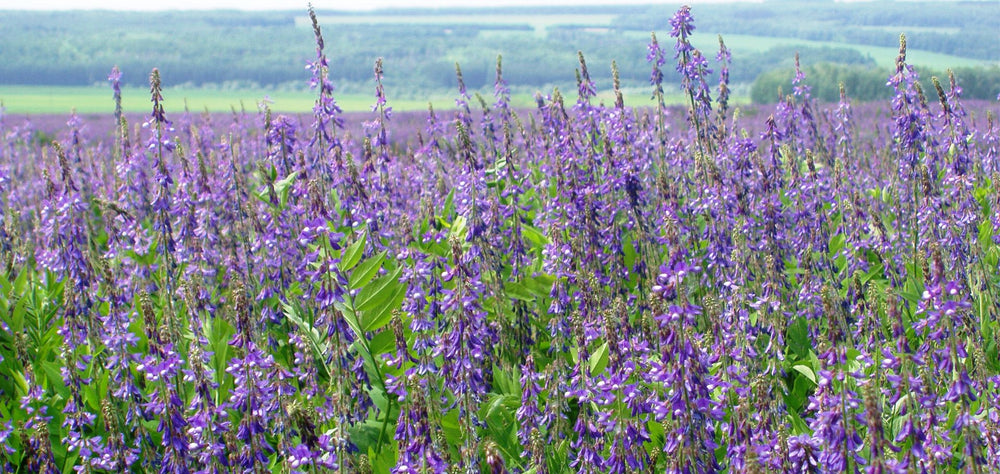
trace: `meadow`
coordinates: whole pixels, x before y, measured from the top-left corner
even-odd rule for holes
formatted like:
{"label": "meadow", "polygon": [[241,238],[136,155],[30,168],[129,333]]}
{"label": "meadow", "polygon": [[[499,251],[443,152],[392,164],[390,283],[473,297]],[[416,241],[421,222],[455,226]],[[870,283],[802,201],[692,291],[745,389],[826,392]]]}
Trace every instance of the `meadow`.
{"label": "meadow", "polygon": [[[256,112],[264,105],[274,113],[294,114],[308,114],[317,99],[309,92],[280,91],[241,87],[223,89],[179,86],[168,88],[163,92],[166,106],[181,112],[197,114],[207,112],[215,114]],[[64,116],[71,113],[82,115],[97,115],[106,114],[112,95],[106,87],[77,86],[0,85],[0,102],[8,116],[31,117],[45,121],[45,116],[55,115]],[[429,106],[439,110],[451,110],[455,108],[455,98],[442,94],[420,95],[420,99],[413,96],[393,99],[393,110],[403,112],[426,111]],[[128,113],[143,113],[149,109],[148,90],[131,87],[122,87],[122,111]],[[350,93],[337,95],[337,105],[346,113],[371,111],[371,94]],[[653,106],[654,102],[647,89],[622,88],[623,97],[635,106]],[[510,94],[510,106],[523,109],[532,107],[535,103],[533,88],[521,88]],[[665,104],[681,105],[688,98],[678,90],[664,93]],[[615,98],[613,91],[600,91],[596,100],[611,103]],[[749,103],[749,97],[745,95],[733,98],[733,103],[744,104]],[[389,92],[406,92],[398,89]]]}
{"label": "meadow", "polygon": [[[956,77],[935,77],[925,91],[908,61],[905,36],[886,75],[893,99],[884,103],[817,103],[801,69],[777,106],[738,106],[729,101],[729,46],[698,50],[692,11],[685,6],[668,19],[669,37],[648,39],[649,90],[634,102],[623,94],[615,70],[610,90],[597,92],[584,52],[578,54],[575,90],[551,90],[523,108],[514,103],[498,57],[492,95],[472,95],[457,70],[458,89],[448,107],[402,112],[384,88],[382,61],[376,62],[366,112],[345,112],[332,80],[321,24],[310,10],[317,52],[310,64],[312,99],[293,112],[263,103],[220,115],[185,109],[152,69],[145,114],[128,113],[117,67],[109,75],[104,119],[76,115],[23,118],[0,112],[0,469],[6,472],[318,473],[434,473],[995,472],[1000,462],[1000,159],[999,102],[964,100]],[[677,70],[684,104],[668,106],[664,71]]]}
{"label": "meadow", "polygon": [[[313,94],[306,92],[278,91],[241,87],[224,89],[197,87],[172,87],[163,92],[171,108],[175,107],[180,111],[221,113],[232,112],[257,112],[260,102],[266,102],[272,111],[283,113],[309,112],[315,101]],[[106,114],[111,96],[107,87],[81,86],[62,86],[0,85],[0,97],[7,113],[13,115],[35,115],[68,114],[74,111],[79,114]],[[143,112],[149,109],[149,90],[132,87],[122,89],[122,109],[126,112]],[[425,99],[414,99],[394,101],[394,106],[400,110],[426,110],[429,103],[437,103],[444,107],[450,106],[454,99],[442,97]],[[349,94],[338,96],[338,101],[343,110],[352,112],[369,110],[371,105],[370,95]]]}
{"label": "meadow", "polygon": [[[833,41],[814,41],[797,38],[788,38],[747,35],[728,35],[724,38],[732,45],[735,54],[758,52],[763,52],[775,47],[814,48],[844,48],[856,51],[871,58],[880,70],[889,70],[894,67],[898,52],[896,48],[885,46],[855,45]],[[949,68],[985,66],[997,63],[989,61],[980,60],[953,55],[920,50],[908,50],[907,60],[911,64],[923,66],[937,70],[945,70]],[[710,37],[691,42],[697,47],[710,50],[714,41]],[[910,31],[907,27],[902,31]]]}

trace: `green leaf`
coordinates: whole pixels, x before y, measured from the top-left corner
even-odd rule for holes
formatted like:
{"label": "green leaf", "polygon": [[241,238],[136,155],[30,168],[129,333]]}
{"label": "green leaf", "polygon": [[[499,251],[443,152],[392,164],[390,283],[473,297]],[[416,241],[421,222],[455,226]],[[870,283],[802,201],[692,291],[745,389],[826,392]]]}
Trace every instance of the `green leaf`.
{"label": "green leaf", "polygon": [[796,435],[811,434],[811,430],[809,429],[808,425],[801,417],[797,411],[789,411],[788,413],[792,430],[791,434]]}
{"label": "green leaf", "polygon": [[395,270],[374,280],[369,284],[360,289],[354,300],[356,309],[360,311],[368,311],[381,304],[387,303],[394,293],[398,286],[402,286],[399,280],[402,270],[400,267]]}
{"label": "green leaf", "polygon": [[95,378],[92,382],[81,387],[82,396],[86,404],[94,412],[99,412],[101,408],[100,404],[102,399],[106,397],[108,392],[107,387],[109,372],[103,370],[99,376]]}
{"label": "green leaf", "polygon": [[361,259],[366,239],[366,234],[363,232],[358,235],[356,241],[354,242],[342,251],[341,259],[338,266],[342,272],[346,272],[353,268]]}
{"label": "green leaf", "polygon": [[[343,317],[356,336],[355,340],[351,346],[361,356],[368,374],[381,393],[385,393],[384,381],[380,376],[380,372],[376,361],[372,354],[365,330],[362,328],[358,313],[349,305],[342,302],[335,302],[334,307],[343,313]],[[370,391],[373,397],[375,392]]]}
{"label": "green leaf", "polygon": [[505,168],[508,164],[507,160],[503,156],[498,156],[495,160],[493,166],[488,168],[484,171],[487,176],[490,177],[493,175],[497,174]]}
{"label": "green leaf", "polygon": [[405,297],[405,286],[401,285],[394,286],[394,291],[389,299],[383,304],[377,305],[372,309],[368,311],[362,312],[362,326],[365,331],[375,331],[385,326],[391,319],[393,310],[400,308],[402,302]]}
{"label": "green leaf", "polygon": [[19,390],[17,394],[18,396],[22,396],[26,395],[29,389],[28,383],[26,379],[21,370],[17,370],[4,374],[14,379],[14,383]]}
{"label": "green leaf", "polygon": [[508,407],[508,400],[512,398],[515,403],[517,399],[512,395],[491,394],[489,403],[487,404],[484,417],[488,422],[493,421],[490,425],[501,426],[514,417]]}
{"label": "green leaf", "polygon": [[372,470],[369,472],[390,472],[395,467],[398,454],[394,446],[394,443],[389,443],[384,445],[381,453],[374,453],[374,448],[370,448],[370,452],[369,459]]}
{"label": "green leaf", "polygon": [[383,251],[363,261],[354,269],[349,278],[349,289],[357,289],[368,283],[377,273],[381,266],[383,260],[387,251]]}
{"label": "green leaf", "polygon": [[10,323],[11,333],[16,334],[22,332],[24,329],[25,316],[28,299],[21,297],[15,304],[13,308],[10,312],[11,316]]}
{"label": "green leaf", "polygon": [[1000,372],[1000,345],[995,337],[986,338],[987,342],[984,351],[986,355],[986,366],[994,373]]}
{"label": "green leaf", "polygon": [[806,365],[802,364],[797,364],[791,368],[804,376],[815,385],[818,385],[816,376],[812,368]]}
{"label": "green leaf", "polygon": [[559,443],[554,452],[550,453],[555,455],[553,456],[548,456],[550,469],[550,472],[565,472],[569,471],[568,460],[568,455],[570,444],[569,439],[565,439]]}
{"label": "green leaf", "polygon": [[532,226],[524,224],[521,229],[523,233],[521,234],[537,247],[543,247],[550,243],[550,239],[543,234],[540,230]]}
{"label": "green leaf", "polygon": [[377,332],[372,338],[369,347],[371,352],[374,356],[389,353],[395,350],[395,338],[393,332],[389,330]]}
{"label": "green leaf", "polygon": [[979,226],[978,239],[979,244],[984,248],[989,246],[992,242],[993,230],[993,226],[989,219],[985,219]]}
{"label": "green leaf", "polygon": [[846,237],[842,234],[837,234],[830,237],[829,248],[829,254],[828,254],[831,259],[835,259],[846,244]]}
{"label": "green leaf", "polygon": [[524,284],[517,282],[504,282],[504,289],[507,297],[514,299],[530,302],[534,301],[536,297]]}
{"label": "green leaf", "polygon": [[364,337],[364,333],[357,321],[357,315],[353,308],[343,302],[335,302],[333,307],[342,312],[345,320],[351,329],[360,337]]}
{"label": "green leaf", "polygon": [[848,348],[846,355],[847,361],[847,366],[850,371],[856,371],[860,369],[861,365],[861,361],[860,361],[862,353],[858,349],[854,348]]}
{"label": "green leaf", "polygon": [[538,274],[523,279],[522,283],[527,290],[539,298],[548,298],[551,292],[552,287],[556,280],[554,276],[544,273],[536,273]]}
{"label": "green leaf", "polygon": [[520,381],[520,373],[518,367],[513,367],[510,372],[494,364],[493,372],[494,378],[494,390],[506,395],[515,395],[519,397],[521,393]]}
{"label": "green leaf", "polygon": [[467,221],[465,217],[461,216],[457,216],[454,221],[450,224],[449,228],[450,228],[449,238],[455,238],[459,240],[464,242],[467,235]]}
{"label": "green leaf", "polygon": [[23,268],[22,270],[15,279],[13,286],[13,290],[15,295],[19,295],[24,296],[27,290],[28,284],[28,270]]}
{"label": "green leaf", "polygon": [[869,283],[874,280],[875,281],[885,280],[884,269],[882,259],[874,252],[868,249],[866,257],[868,261],[871,265],[871,269],[866,273],[862,279],[862,283],[865,284]]}
{"label": "green leaf", "polygon": [[624,262],[626,267],[630,272],[634,268],[635,262],[638,256],[637,248],[636,247],[636,243],[633,239],[629,238],[624,241],[622,247]]}
{"label": "green leaf", "polygon": [[802,360],[806,359],[811,348],[811,341],[809,336],[808,327],[805,318],[799,317],[787,328],[785,340],[786,340],[786,347],[791,354],[796,356],[796,360]]}
{"label": "green leaf", "polygon": [[284,178],[274,183],[274,187],[276,192],[279,196],[281,208],[285,207],[292,185],[295,181],[300,173],[300,171],[294,171]]}
{"label": "green leaf", "polygon": [[54,363],[41,364],[42,371],[45,375],[47,385],[58,395],[64,399],[68,399],[70,395],[69,389],[66,387],[59,369],[61,368]]}
{"label": "green leaf", "polygon": [[920,302],[922,298],[922,294],[914,291],[901,291],[900,294],[904,299],[911,303],[915,305]]}
{"label": "green leaf", "polygon": [[591,375],[596,375],[602,373],[607,366],[609,361],[609,347],[608,342],[605,342],[595,350],[591,355],[589,359],[589,364]]}
{"label": "green leaf", "polygon": [[257,198],[258,200],[267,205],[271,205],[266,188],[261,188],[263,189],[257,190],[252,192],[253,197]]}
{"label": "green leaf", "polygon": [[[817,386],[815,382],[811,380],[805,375],[801,376],[795,376],[793,380],[791,390],[783,396],[785,402],[789,413],[798,416],[799,411],[805,406],[811,393],[814,391]],[[804,365],[798,365],[797,367],[802,367],[808,371],[815,378],[812,369]]]}
{"label": "green leaf", "polygon": [[[844,255],[840,255],[840,256],[834,259],[834,265],[836,266],[838,275],[842,273],[846,267],[847,261],[846,257]],[[846,290],[846,285],[841,285]]]}
{"label": "green leaf", "polygon": [[362,452],[368,452],[369,449],[373,449],[377,442],[380,435],[382,422],[370,417],[363,423],[356,424],[348,428],[348,432],[351,440]]}
{"label": "green leaf", "polygon": [[454,199],[455,191],[456,190],[452,189],[445,198],[443,206],[440,207],[441,211],[439,215],[448,217],[454,213]]}
{"label": "green leaf", "polygon": [[305,335],[313,349],[318,360],[325,360],[325,355],[329,353],[328,347],[324,335],[311,324],[304,320],[299,314],[297,307],[283,301],[281,304],[283,312],[286,318],[298,328],[299,332]]}
{"label": "green leaf", "polygon": [[12,286],[8,275],[4,272],[0,272],[0,298],[6,297],[10,292]]}

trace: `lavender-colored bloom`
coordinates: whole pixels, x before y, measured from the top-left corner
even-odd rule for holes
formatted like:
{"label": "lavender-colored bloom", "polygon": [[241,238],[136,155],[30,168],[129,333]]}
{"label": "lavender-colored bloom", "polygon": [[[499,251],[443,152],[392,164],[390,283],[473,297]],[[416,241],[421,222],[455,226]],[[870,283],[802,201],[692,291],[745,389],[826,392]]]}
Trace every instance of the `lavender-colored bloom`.
{"label": "lavender-colored bloom", "polygon": [[[558,89],[537,97],[537,109],[515,111],[498,59],[492,99],[474,98],[460,74],[455,110],[391,114],[380,61],[376,66],[373,111],[341,132],[331,78],[317,19],[315,59],[309,64],[318,101],[311,117],[273,114],[265,100],[257,116],[171,114],[153,74],[152,112],[137,129],[117,115],[110,133],[84,114],[22,122],[0,111],[0,387],[11,400],[0,423],[0,470],[29,472],[84,471],[245,472],[261,471],[526,472],[890,472],[960,470],[988,472],[1000,457],[1000,392],[990,331],[997,270],[992,251],[1000,238],[1000,198],[993,194],[1000,162],[994,103],[965,101],[957,79],[934,81],[939,105],[930,104],[902,49],[888,103],[813,102],[800,66],[780,104],[728,110],[731,53],[720,41],[718,90],[708,86],[709,56],[692,47],[693,12],[685,6],[669,22],[686,106],[670,109],[663,103],[665,51],[653,36],[647,50],[656,109],[626,108],[617,71],[612,71],[614,106],[594,100],[595,85],[581,54],[575,106]],[[108,82],[120,101],[121,72],[113,69]],[[878,109],[892,106],[890,116],[877,120]]]}
{"label": "lavender-colored bloom", "polygon": [[[317,45],[316,52],[316,60],[308,63],[306,69],[313,71],[309,87],[318,90],[319,96],[313,109],[314,121],[313,127],[314,133],[310,145],[318,145],[318,154],[325,154],[340,145],[340,141],[336,136],[336,130],[343,128],[342,110],[333,98],[334,86],[329,77],[329,63],[324,51],[325,43],[315,12],[310,4],[309,13],[313,27]],[[319,171],[317,162],[319,157],[310,157],[314,160],[309,165],[310,171]]]}

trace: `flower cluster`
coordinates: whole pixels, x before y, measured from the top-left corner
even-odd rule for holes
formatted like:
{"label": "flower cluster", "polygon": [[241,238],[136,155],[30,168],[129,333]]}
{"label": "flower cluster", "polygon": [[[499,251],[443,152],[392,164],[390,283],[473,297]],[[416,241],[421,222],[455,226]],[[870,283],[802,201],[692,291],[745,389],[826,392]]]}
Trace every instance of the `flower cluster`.
{"label": "flower cluster", "polygon": [[[273,113],[269,104],[228,117],[169,115],[159,70],[150,75],[151,114],[133,130],[121,108],[120,70],[111,70],[115,124],[107,131],[77,115],[11,127],[12,116],[0,116],[0,470],[14,472],[312,473],[815,472],[992,472],[1000,461],[1000,321],[1000,215],[997,104],[964,101],[957,78],[932,81],[939,100],[928,102],[902,41],[889,103],[854,103],[843,89],[838,104],[817,104],[799,67],[779,105],[729,110],[730,49],[719,38],[717,102],[706,56],[693,46],[693,11],[684,6],[668,21],[686,104],[667,107],[663,68],[670,59],[653,34],[648,49],[655,110],[627,107],[616,65],[612,69],[614,104],[606,107],[581,51],[575,104],[558,90],[536,96],[534,109],[517,109],[498,57],[491,101],[466,88],[459,68],[454,109],[394,113],[382,81],[393,74],[391,60],[375,62],[373,108],[345,115],[337,107],[318,17],[310,10],[318,50],[309,67],[318,97],[311,118]],[[29,138],[54,123],[61,131],[50,145]]]}

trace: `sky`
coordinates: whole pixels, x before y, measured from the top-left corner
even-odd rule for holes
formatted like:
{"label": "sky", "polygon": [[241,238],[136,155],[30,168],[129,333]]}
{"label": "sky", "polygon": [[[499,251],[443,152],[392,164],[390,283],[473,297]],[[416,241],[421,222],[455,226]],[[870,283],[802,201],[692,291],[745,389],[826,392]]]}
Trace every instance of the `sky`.
{"label": "sky", "polygon": [[[257,10],[273,10],[306,9],[309,0],[27,0],[0,0],[0,10],[61,10],[84,9],[130,10],[199,10],[222,9]],[[467,0],[312,0],[315,9],[350,10],[360,11],[391,7],[423,7],[430,8],[462,6],[467,7],[472,3]],[[683,1],[657,0],[481,0],[473,4],[479,6],[576,5],[635,4],[649,4],[662,3],[675,5]],[[689,1],[686,3],[709,3],[705,0]],[[715,0],[716,3],[726,0]]]}

